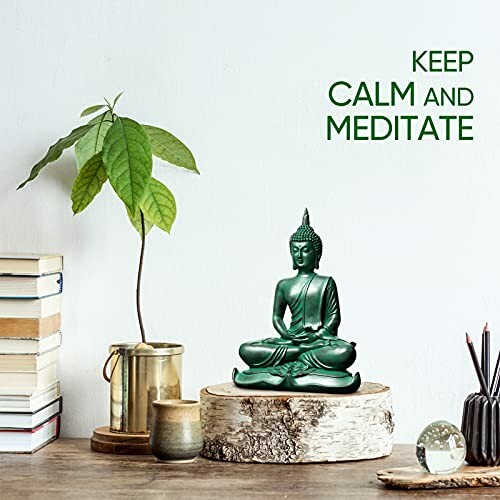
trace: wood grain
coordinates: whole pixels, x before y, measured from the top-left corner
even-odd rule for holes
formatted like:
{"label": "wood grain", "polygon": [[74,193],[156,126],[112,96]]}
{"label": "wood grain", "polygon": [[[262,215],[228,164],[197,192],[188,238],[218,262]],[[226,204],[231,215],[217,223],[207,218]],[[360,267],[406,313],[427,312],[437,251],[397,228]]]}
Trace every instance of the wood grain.
{"label": "wood grain", "polygon": [[496,487],[500,486],[500,467],[486,467],[470,466],[466,465],[456,472],[452,474],[425,474],[420,467],[404,467],[378,471],[377,478],[384,483],[388,487],[400,489],[431,489],[454,488],[472,487],[491,486]]}
{"label": "wood grain", "polygon": [[0,318],[0,337],[25,338],[41,338],[49,335],[59,330],[61,326],[61,315],[59,313],[43,318]]}
{"label": "wood grain", "polygon": [[140,455],[147,455],[151,454],[149,442],[149,434],[141,434],[123,433],[111,432],[108,425],[95,429],[91,441],[91,449],[97,452],[115,454]]}
{"label": "wood grain", "polygon": [[476,498],[489,499],[498,498],[498,488],[474,488],[444,490],[433,492],[391,490],[383,486],[375,477],[378,470],[415,464],[415,450],[413,445],[396,445],[390,457],[370,461],[323,464],[306,464],[300,465],[236,463],[214,461],[198,458],[193,464],[161,465],[151,456],[109,455],[90,451],[89,439],[60,439],[33,455],[0,455],[0,498],[8,500],[46,500],[69,499],[87,500],[106,499],[137,499],[146,500],[163,498],[180,499],[238,500],[253,499],[300,499],[371,500],[384,498],[421,499],[425,498],[468,499]]}
{"label": "wood grain", "polygon": [[204,445],[202,455],[208,458],[238,462],[291,463],[330,462],[379,458],[390,454],[392,449],[393,413],[390,389],[380,384],[365,382],[357,393],[342,395],[242,389],[231,383],[208,387],[201,391],[201,411]]}

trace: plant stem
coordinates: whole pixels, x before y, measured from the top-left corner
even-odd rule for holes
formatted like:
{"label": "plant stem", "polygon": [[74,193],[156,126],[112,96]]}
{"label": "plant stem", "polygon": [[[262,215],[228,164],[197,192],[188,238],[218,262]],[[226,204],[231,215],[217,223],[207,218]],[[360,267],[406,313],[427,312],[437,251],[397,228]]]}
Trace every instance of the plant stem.
{"label": "plant stem", "polygon": [[140,300],[140,293],[142,273],[143,264],[145,247],[145,242],[146,238],[145,229],[144,215],[141,209],[139,209],[140,213],[141,223],[141,248],[139,264],[137,280],[136,295],[136,302],[137,314],[141,333],[142,343],[146,343],[146,339],[144,327],[142,318]]}

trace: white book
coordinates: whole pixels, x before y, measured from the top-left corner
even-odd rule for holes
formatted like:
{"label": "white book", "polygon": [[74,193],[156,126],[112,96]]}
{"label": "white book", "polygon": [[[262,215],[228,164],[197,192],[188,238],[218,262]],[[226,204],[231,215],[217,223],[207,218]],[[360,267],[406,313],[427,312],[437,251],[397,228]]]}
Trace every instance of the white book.
{"label": "white book", "polygon": [[57,370],[56,363],[55,363],[44,368],[37,372],[0,372],[0,395],[30,395],[35,391],[40,390],[57,381]]}
{"label": "white book", "polygon": [[57,381],[46,387],[36,391],[28,395],[0,395],[0,412],[35,412],[57,398],[61,395],[59,381]]}
{"label": "white book", "polygon": [[4,254],[0,256],[0,274],[36,275],[40,275],[58,272],[62,271],[63,263],[62,255],[19,254]]}
{"label": "white book", "polygon": [[0,429],[32,429],[51,419],[62,412],[62,398],[59,397],[57,400],[52,401],[48,404],[34,412],[18,412],[0,413]]}
{"label": "white book", "polygon": [[58,331],[48,336],[40,338],[22,338],[0,337],[0,355],[5,354],[40,354],[55,348],[61,345],[62,335],[60,331]]}
{"label": "white book", "polygon": [[54,295],[54,296],[38,299],[4,299],[0,300],[0,318],[43,318],[60,312],[61,304],[61,295]]}
{"label": "white book", "polygon": [[0,275],[0,298],[41,298],[62,293],[63,278],[61,273],[46,274],[48,275],[38,276]]}
{"label": "white book", "polygon": [[59,349],[57,347],[47,352],[36,354],[0,354],[0,376],[2,372],[32,372],[39,371],[57,362],[59,353]]}
{"label": "white book", "polygon": [[55,439],[59,436],[60,422],[60,417],[57,416],[35,428],[36,429],[22,431],[18,430],[0,430],[0,452],[21,453],[33,453]]}

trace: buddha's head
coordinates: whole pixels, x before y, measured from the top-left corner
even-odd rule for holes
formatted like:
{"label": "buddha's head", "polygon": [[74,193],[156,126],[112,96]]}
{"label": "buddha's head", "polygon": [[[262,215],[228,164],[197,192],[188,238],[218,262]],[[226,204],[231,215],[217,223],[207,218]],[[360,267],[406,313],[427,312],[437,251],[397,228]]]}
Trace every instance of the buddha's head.
{"label": "buddha's head", "polygon": [[293,269],[308,271],[312,271],[318,268],[322,253],[322,242],[320,237],[315,233],[314,229],[310,226],[307,207],[304,212],[302,224],[290,238],[290,250],[293,262]]}

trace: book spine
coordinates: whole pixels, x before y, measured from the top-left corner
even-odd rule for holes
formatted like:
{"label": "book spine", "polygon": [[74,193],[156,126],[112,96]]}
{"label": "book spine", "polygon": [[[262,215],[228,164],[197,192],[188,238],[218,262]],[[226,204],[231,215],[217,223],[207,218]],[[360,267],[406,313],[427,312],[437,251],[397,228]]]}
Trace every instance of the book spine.
{"label": "book spine", "polygon": [[56,314],[42,318],[0,318],[0,337],[5,338],[39,338],[47,336],[60,330],[61,324],[60,313],[56,313]]}
{"label": "book spine", "polygon": [[[55,293],[43,295],[36,295],[30,296],[26,295],[20,296],[16,296],[0,295],[0,299],[26,300],[36,300],[45,298],[50,297],[61,294],[63,290],[63,274],[60,272],[56,273],[51,273],[50,275],[55,274],[53,275],[58,275],[56,282],[59,286],[59,290]],[[37,278],[41,276],[33,275],[12,275],[12,277],[21,278]]]}
{"label": "book spine", "polygon": [[[5,411],[0,413],[3,415],[8,415],[6,414],[15,415],[26,415],[33,416],[51,406],[58,401],[59,407],[55,413],[62,414],[63,408],[63,399],[61,395],[43,406],[36,411]],[[0,427],[0,429],[9,429],[9,427]]]}
{"label": "book spine", "polygon": [[60,414],[58,414],[50,417],[46,420],[33,428],[14,428],[4,427],[0,428],[0,433],[4,432],[29,433],[34,433],[40,430],[45,426],[50,424],[56,420],[56,432],[58,435],[60,428]]}

